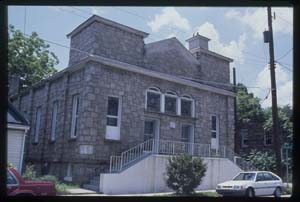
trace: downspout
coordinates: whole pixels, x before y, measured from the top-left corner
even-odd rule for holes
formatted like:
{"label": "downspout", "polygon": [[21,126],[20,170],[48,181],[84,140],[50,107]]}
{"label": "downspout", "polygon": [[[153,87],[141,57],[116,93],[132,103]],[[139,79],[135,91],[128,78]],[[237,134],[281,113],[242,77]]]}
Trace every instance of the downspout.
{"label": "downspout", "polygon": [[22,145],[20,159],[19,173],[22,174],[23,163],[24,153],[25,143],[27,135],[28,130],[29,132],[29,126],[26,130],[25,128],[24,134],[22,140]]}

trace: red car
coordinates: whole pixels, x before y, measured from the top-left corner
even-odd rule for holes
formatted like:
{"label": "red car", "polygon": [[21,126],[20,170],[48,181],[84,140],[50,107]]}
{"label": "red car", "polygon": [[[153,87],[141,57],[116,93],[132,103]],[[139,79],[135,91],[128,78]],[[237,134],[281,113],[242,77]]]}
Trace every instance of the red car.
{"label": "red car", "polygon": [[56,192],[54,183],[45,181],[34,181],[24,180],[20,174],[14,169],[14,168],[11,167],[7,168],[7,195],[10,196],[55,196]]}

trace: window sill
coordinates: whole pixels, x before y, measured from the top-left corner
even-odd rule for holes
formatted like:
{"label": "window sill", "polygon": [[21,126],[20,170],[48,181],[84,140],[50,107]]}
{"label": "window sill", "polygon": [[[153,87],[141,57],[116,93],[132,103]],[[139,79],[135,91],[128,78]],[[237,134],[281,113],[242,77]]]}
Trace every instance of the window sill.
{"label": "window sill", "polygon": [[121,141],[120,140],[110,139],[104,138],[104,142],[111,143],[121,143]]}
{"label": "window sill", "polygon": [[71,142],[78,140],[77,139],[77,137],[72,137],[74,138],[69,138],[68,141]]}
{"label": "window sill", "polygon": [[155,111],[151,111],[151,110],[144,109],[144,112],[147,113],[157,114],[165,116],[169,116],[181,118],[187,119],[191,119],[196,120],[196,118],[194,117],[182,115],[180,115],[164,112],[165,113]]}

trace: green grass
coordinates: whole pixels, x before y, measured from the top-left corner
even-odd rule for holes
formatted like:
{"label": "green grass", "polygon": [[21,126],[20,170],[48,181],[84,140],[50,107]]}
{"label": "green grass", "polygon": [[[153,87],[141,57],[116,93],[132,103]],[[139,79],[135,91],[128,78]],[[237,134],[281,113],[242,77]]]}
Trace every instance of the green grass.
{"label": "green grass", "polygon": [[286,194],[292,194],[292,188],[290,186],[288,189],[286,186],[283,193]]}

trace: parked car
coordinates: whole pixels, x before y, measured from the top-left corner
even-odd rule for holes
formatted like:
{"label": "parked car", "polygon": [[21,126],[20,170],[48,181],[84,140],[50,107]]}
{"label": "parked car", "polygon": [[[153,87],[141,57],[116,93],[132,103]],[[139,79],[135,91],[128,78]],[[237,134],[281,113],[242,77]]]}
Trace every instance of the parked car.
{"label": "parked car", "polygon": [[280,177],[275,174],[271,172],[265,171],[257,171],[253,172],[242,172],[236,175],[232,180],[221,183],[217,185],[216,192],[224,196],[246,196],[250,197],[268,195],[273,195],[276,197],[280,197],[284,189],[282,181]]}
{"label": "parked car", "polygon": [[55,196],[56,192],[54,183],[45,181],[34,181],[24,180],[20,174],[14,169],[14,168],[11,167],[7,168],[7,195],[10,196]]}

